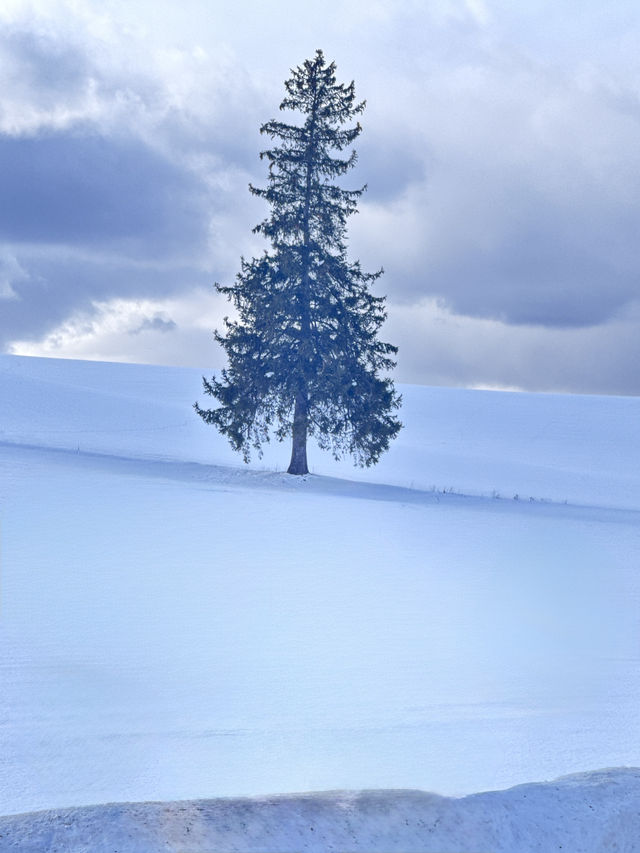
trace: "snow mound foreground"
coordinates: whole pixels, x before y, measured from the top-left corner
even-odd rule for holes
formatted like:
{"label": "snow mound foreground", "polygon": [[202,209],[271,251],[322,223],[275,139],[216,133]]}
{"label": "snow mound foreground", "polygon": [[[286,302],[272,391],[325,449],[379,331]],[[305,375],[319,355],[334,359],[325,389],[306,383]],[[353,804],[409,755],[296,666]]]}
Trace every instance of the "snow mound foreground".
{"label": "snow mound foreground", "polygon": [[260,853],[264,851],[356,851],[401,853],[522,853],[560,850],[582,853],[640,850],[640,769],[616,769],[569,776],[550,783],[533,784],[456,799],[418,791],[389,791],[335,792],[253,798],[201,800],[160,803],[118,804],[46,811],[0,819],[0,850],[27,853],[44,850],[140,853],[159,850],[189,853]]}

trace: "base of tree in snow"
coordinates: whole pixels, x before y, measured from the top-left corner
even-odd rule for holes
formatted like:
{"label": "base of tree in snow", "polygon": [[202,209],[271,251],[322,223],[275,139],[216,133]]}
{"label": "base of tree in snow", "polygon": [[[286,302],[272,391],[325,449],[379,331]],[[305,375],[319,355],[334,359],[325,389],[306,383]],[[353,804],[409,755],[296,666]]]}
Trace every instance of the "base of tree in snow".
{"label": "base of tree in snow", "polygon": [[0,819],[0,850],[19,850],[24,853],[54,849],[63,853],[110,851],[141,853],[156,850],[196,853],[261,853],[265,851],[361,851],[369,853],[481,853],[521,853],[560,850],[582,853],[640,850],[640,769],[624,768],[572,775],[553,782],[522,785],[507,790],[472,795],[457,799],[419,791],[380,791],[316,793],[254,798],[201,800],[158,803],[121,804],[52,810]]}

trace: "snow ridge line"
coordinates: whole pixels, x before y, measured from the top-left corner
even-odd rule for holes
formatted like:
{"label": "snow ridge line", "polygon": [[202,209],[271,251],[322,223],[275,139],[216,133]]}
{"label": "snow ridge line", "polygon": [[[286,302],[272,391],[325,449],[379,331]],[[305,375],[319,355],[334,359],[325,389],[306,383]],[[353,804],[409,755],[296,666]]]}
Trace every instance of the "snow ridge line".
{"label": "snow ridge line", "polygon": [[50,446],[0,439],[0,450],[47,454],[63,463],[73,460],[74,464],[92,463],[98,467],[112,469],[114,473],[131,474],[193,483],[215,490],[234,488],[254,488],[301,493],[318,496],[349,497],[357,499],[427,506],[445,506],[488,511],[492,509],[504,512],[533,512],[576,517],[593,516],[593,520],[615,521],[627,524],[637,524],[640,520],[640,509],[593,504],[582,504],[545,498],[522,497],[517,494],[512,498],[499,496],[492,492],[477,494],[460,492],[453,489],[433,487],[426,489],[389,484],[344,479],[311,473],[304,476],[294,476],[272,470],[220,465],[160,456],[128,456],[124,454]]}

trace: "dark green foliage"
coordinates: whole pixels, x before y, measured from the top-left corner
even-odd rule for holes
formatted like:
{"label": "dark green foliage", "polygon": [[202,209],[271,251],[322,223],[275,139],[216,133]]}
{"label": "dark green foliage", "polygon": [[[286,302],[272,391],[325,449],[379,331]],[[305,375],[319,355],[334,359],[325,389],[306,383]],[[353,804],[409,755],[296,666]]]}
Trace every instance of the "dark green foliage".
{"label": "dark green foliage", "polygon": [[384,298],[371,295],[369,287],[383,272],[363,273],[359,263],[348,261],[346,249],[346,219],[354,212],[363,189],[345,190],[335,182],[356,163],[355,150],[343,159],[334,155],[350,145],[361,132],[360,124],[344,129],[343,125],[364,110],[364,102],[356,103],[353,82],[347,86],[335,83],[335,63],[326,64],[321,50],[313,58],[292,71],[280,109],[301,112],[305,123],[296,126],[273,120],[261,126],[261,133],[278,142],[259,155],[270,163],[267,189],[250,188],[251,192],[269,202],[271,214],[254,229],[269,240],[272,248],[259,258],[241,262],[241,270],[232,286],[215,286],[231,300],[238,312],[238,320],[225,319],[225,333],[214,333],[228,356],[228,367],[210,381],[204,380],[204,390],[220,403],[216,409],[203,410],[196,404],[197,413],[207,422],[215,425],[248,461],[251,448],[259,450],[272,433],[281,440],[292,434],[294,448],[289,473],[306,473],[306,435],[313,434],[322,448],[331,449],[336,457],[348,451],[361,466],[375,463],[402,426],[393,413],[401,404],[390,379],[378,375],[394,367],[395,346],[377,341],[377,332],[385,317]]}

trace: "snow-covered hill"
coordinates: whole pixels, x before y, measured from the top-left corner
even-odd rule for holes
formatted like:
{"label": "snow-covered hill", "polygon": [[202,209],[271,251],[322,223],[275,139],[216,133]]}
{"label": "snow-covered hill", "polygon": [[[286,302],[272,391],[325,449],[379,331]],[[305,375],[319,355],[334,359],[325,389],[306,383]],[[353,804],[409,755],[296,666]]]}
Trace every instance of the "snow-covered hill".
{"label": "snow-covered hill", "polygon": [[[336,464],[328,454],[310,451],[310,466],[316,474],[427,490],[444,489],[471,495],[548,499],[563,502],[640,509],[640,478],[637,473],[640,450],[640,398],[490,392],[402,385],[403,403],[401,418],[405,427],[389,453],[372,469],[356,469],[347,460]],[[242,468],[240,457],[231,451],[226,441],[194,415],[191,406],[195,399],[209,405],[212,399],[201,396],[201,370],[10,356],[0,355],[0,387],[5,413],[0,424],[0,442],[149,459],[197,462]],[[264,460],[254,460],[256,468],[277,471],[286,469],[290,450],[284,443],[267,448]]]}
{"label": "snow-covered hill", "polygon": [[[640,590],[640,399],[517,394],[405,387],[404,430],[380,466],[362,471],[311,450],[312,477],[286,477],[288,447],[277,444],[248,470],[190,407],[201,391],[199,371],[1,356],[0,361],[0,507],[2,559],[2,609],[0,615],[0,814],[112,802],[265,795],[279,792],[348,789],[419,789],[447,795],[471,794],[603,767],[640,766],[640,656],[638,650]],[[617,805],[637,795],[637,774],[627,771],[561,783],[567,797],[593,797],[598,831],[585,811],[566,811],[572,850],[617,849],[576,844],[581,832],[596,840],[607,826],[616,826]],[[520,788],[487,799],[433,800],[458,821],[505,821],[500,832],[526,832]],[[404,850],[551,850],[554,846],[497,846],[442,834],[405,840]],[[538,813],[560,827],[562,815],[545,804]],[[540,803],[554,801],[554,786],[540,789]],[[374,850],[398,849],[377,835]],[[359,832],[360,850],[375,839]],[[632,820],[625,811],[616,838]]]}

